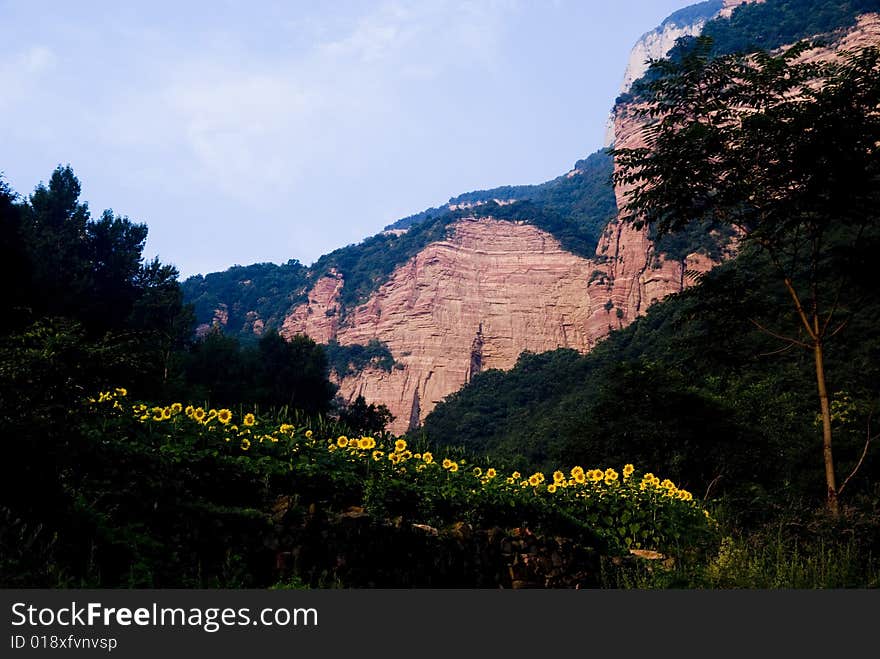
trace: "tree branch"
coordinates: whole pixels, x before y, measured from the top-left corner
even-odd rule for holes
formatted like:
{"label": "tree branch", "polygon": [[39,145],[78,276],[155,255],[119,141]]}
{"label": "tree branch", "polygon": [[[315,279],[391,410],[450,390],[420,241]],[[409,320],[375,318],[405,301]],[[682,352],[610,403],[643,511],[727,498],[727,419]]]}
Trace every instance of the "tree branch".
{"label": "tree branch", "polygon": [[837,493],[838,497],[841,495],[849,481],[854,477],[861,467],[864,461],[872,442],[880,436],[880,434],[872,436],[871,433],[871,423],[872,415],[869,415],[867,426],[867,437],[866,442],[859,460],[852,471],[839,488]]}
{"label": "tree branch", "polygon": [[718,474],[717,476],[712,479],[707,488],[705,494],[703,498],[704,501],[708,500],[709,495],[712,489],[723,476],[722,474]]}
{"label": "tree branch", "polygon": [[795,344],[790,344],[778,349],[768,352],[763,353],[759,353],[759,356],[772,356],[786,352],[793,348]]}
{"label": "tree branch", "polygon": [[849,319],[845,319],[847,320],[842,321],[838,327],[828,336],[829,339],[833,337],[837,334],[843,329],[845,328],[849,321]]}
{"label": "tree branch", "polygon": [[754,319],[749,319],[758,329],[773,337],[791,344],[800,346],[806,349],[812,349],[813,346],[799,340],[779,334],[766,328]]}
{"label": "tree branch", "polygon": [[789,276],[784,278],[784,283],[794,303],[799,316],[810,338],[816,341],[819,337],[815,334],[801,303],[800,299]]}

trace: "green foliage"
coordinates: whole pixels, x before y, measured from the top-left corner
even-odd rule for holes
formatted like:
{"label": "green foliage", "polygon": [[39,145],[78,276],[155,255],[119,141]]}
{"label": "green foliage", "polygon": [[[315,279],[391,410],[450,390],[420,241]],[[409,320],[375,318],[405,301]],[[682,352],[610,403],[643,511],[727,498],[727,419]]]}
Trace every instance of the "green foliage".
{"label": "green foliage", "polygon": [[729,248],[735,233],[734,229],[721,223],[708,221],[695,221],[678,231],[659,235],[655,226],[649,227],[649,236],[654,243],[655,261],[659,261],[660,254],[669,259],[683,262],[690,254],[695,253],[704,254],[717,263],[729,255]]}
{"label": "green foliage", "polygon": [[256,344],[242,344],[237,337],[214,330],[197,342],[188,354],[182,356],[186,385],[184,390],[214,405],[232,406],[244,403],[270,407],[286,407],[299,410],[309,415],[327,414],[336,389],[328,380],[328,361],[323,348],[306,336],[298,335],[287,341],[274,331],[267,332]]}
{"label": "green foliage", "polygon": [[723,4],[723,0],[708,0],[683,8],[673,13],[662,22],[660,28],[669,25],[680,27],[691,25],[701,19],[707,19],[712,17],[718,13],[722,8]]}
{"label": "green foliage", "polygon": [[332,340],[325,346],[325,350],[330,368],[340,378],[360,373],[369,366],[389,373],[395,365],[395,361],[391,352],[386,344],[376,339],[371,339],[366,345],[356,344],[341,345],[336,340]]}
{"label": "green foliage", "polygon": [[[876,0],[766,0],[762,3],[744,4],[734,10],[730,18],[710,21],[703,30],[702,36],[711,37],[714,43],[713,53],[718,55],[774,49],[778,47],[854,25],[859,14],[880,10],[880,3]],[[677,58],[679,52],[685,52],[692,42],[686,40],[670,53],[670,57]]]}
{"label": "green foliage", "polygon": [[342,273],[345,281],[340,298],[343,313],[363,301],[387,279],[396,267],[413,257],[429,243],[445,239],[448,226],[454,218],[448,214],[416,225],[403,234],[380,233],[356,245],[351,245],[334,251],[321,257],[312,267],[313,276],[317,277],[329,273],[332,269]]}
{"label": "green foliage", "polygon": [[835,520],[809,510],[788,511],[778,519],[745,532],[722,519],[717,530],[721,541],[708,552],[700,553],[686,550],[667,561],[649,561],[633,558],[625,561],[610,559],[603,560],[603,586],[613,588],[659,589],[677,588],[722,589],[813,589],[880,588],[880,528],[877,523],[876,510],[869,507],[862,513],[849,512],[843,519]]}
{"label": "green foliage", "polygon": [[[91,219],[88,205],[79,202],[80,184],[70,167],[57,167],[47,186],[40,183],[28,201],[17,198],[5,184],[0,185],[0,217],[3,223],[4,266],[17,268],[6,280],[11,289],[1,302],[7,320],[0,332],[20,338],[32,334],[35,326],[42,337],[47,327],[75,327],[86,351],[98,345],[103,353],[117,351],[116,358],[98,360],[98,364],[116,364],[107,376],[119,377],[119,367],[128,369],[126,380],[149,391],[157,392],[168,382],[173,352],[183,349],[192,331],[192,316],[179,291],[176,269],[157,261],[145,262],[142,254],[148,228],[106,210],[98,220]],[[71,381],[76,382],[76,372],[70,372]],[[83,374],[96,370],[88,367]]]}
{"label": "green foliage", "polygon": [[354,402],[340,410],[339,417],[340,422],[354,431],[360,433],[372,434],[384,433],[386,426],[395,418],[384,404],[378,404],[372,403],[367,405],[365,398],[359,394]]}
{"label": "green foliage", "polygon": [[837,61],[811,62],[803,58],[813,47],[803,42],[773,56],[761,51],[749,56],[734,55],[711,58],[711,40],[698,40],[697,49],[680,62],[661,62],[654,68],[663,75],[648,85],[649,93],[636,112],[648,120],[642,132],[650,147],[614,149],[617,166],[615,182],[629,187],[622,218],[636,226],[651,225],[660,236],[719,224],[742,235],[741,243],[765,252],[777,271],[772,276],[790,295],[789,310],[796,318],[783,330],[763,329],[790,348],[807,350],[814,356],[816,385],[823,424],[823,455],[828,509],[837,514],[839,492],[833,456],[833,433],[827,383],[827,351],[860,304],[847,291],[852,285],[850,264],[839,255],[852,250],[880,229],[880,121],[875,110],[880,104],[880,48],[870,47],[842,55]]}
{"label": "green foliage", "polygon": [[[737,53],[748,53],[760,50],[771,50],[806,39],[810,39],[852,26],[860,14],[880,11],[880,2],[876,0],[766,0],[762,2],[745,3],[736,8],[729,18],[715,18],[705,25],[700,36],[711,40],[712,45],[708,56],[712,57]],[[668,60],[679,64],[701,49],[699,38],[686,37],[679,40],[667,55]],[[647,91],[650,84],[663,74],[654,68],[633,84],[631,92],[618,98],[618,103],[630,101],[633,96],[640,97]]]}
{"label": "green foliage", "polygon": [[22,209],[14,192],[0,175],[0,290],[1,306],[10,323],[16,323],[16,319],[27,314],[27,306],[30,302],[30,292],[33,286],[30,261],[31,256],[26,248],[25,235],[25,222],[22,216]]}
{"label": "green foliage", "polygon": [[234,266],[225,271],[189,277],[181,285],[186,300],[194,305],[197,323],[211,325],[217,309],[224,309],[228,315],[224,330],[231,334],[254,339],[254,321],[260,319],[266,329],[280,328],[285,315],[291,307],[305,300],[305,292],[309,285],[308,269],[292,258],[285,264],[264,263],[247,266]]}

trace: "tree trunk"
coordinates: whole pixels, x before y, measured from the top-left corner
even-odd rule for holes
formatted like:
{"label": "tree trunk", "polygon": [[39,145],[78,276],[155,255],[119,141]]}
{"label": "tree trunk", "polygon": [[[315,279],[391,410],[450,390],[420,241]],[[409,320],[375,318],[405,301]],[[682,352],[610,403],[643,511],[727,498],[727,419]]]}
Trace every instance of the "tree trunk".
{"label": "tree trunk", "polygon": [[825,470],[827,493],[826,505],[830,513],[836,517],[839,513],[837,491],[832,449],[832,437],[830,403],[826,384],[822,341],[817,339],[814,346],[814,352],[816,375],[821,411],[823,431],[823,454]]}

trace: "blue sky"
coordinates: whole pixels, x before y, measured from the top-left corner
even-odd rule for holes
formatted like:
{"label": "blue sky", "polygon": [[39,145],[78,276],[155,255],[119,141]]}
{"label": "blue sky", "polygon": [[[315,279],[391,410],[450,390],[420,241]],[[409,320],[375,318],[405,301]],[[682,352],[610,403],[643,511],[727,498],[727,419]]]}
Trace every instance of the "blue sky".
{"label": "blue sky", "polygon": [[146,254],[176,265],[184,276],[244,264],[295,258],[307,264],[336,247],[362,240],[387,224],[466,191],[508,184],[538,183],[564,173],[578,159],[602,146],[606,117],[621,82],[632,43],[688,0],[534,0],[463,0],[292,2],[250,0],[246,2],[51,2],[31,0],[0,0],[0,170],[17,192],[28,193],[60,163],[70,163],[83,184],[83,196],[96,216],[106,207],[150,226]]}

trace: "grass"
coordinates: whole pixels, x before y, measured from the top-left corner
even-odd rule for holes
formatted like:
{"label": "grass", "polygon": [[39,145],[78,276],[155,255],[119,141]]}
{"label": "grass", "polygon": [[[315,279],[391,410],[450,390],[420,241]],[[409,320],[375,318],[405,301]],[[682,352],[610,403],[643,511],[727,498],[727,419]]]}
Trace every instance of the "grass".
{"label": "grass", "polygon": [[635,558],[616,563],[606,559],[602,572],[603,586],[611,588],[646,589],[840,589],[880,587],[880,557],[864,542],[848,534],[835,535],[828,531],[807,538],[795,536],[786,525],[778,524],[748,534],[732,532],[724,535],[717,551],[705,556],[683,555],[672,561],[651,561]]}

